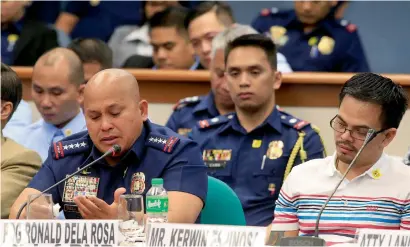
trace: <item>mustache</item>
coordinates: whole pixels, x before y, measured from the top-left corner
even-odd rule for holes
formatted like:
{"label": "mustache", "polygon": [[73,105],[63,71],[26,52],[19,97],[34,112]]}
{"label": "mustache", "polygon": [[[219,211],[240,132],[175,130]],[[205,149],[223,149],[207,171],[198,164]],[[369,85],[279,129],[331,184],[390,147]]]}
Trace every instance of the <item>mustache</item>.
{"label": "mustache", "polygon": [[336,141],[336,144],[337,146],[340,145],[340,144],[345,146],[354,151],[358,151],[357,150],[351,143],[344,141]]}

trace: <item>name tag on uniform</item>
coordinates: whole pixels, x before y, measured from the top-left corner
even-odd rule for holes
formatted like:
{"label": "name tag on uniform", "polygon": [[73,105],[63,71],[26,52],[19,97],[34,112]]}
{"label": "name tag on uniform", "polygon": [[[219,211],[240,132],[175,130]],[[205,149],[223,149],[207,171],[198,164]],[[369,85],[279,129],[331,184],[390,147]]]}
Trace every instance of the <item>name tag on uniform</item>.
{"label": "name tag on uniform", "polygon": [[207,167],[211,169],[222,169],[226,167],[227,163],[227,162],[231,160],[231,156],[232,150],[230,149],[212,149],[208,150],[204,150],[203,153],[203,160]]}
{"label": "name tag on uniform", "polygon": [[72,202],[74,202],[74,197],[79,196],[97,196],[99,182],[100,178],[96,177],[82,176],[73,176],[65,182],[64,190],[63,195],[62,201],[67,203]]}

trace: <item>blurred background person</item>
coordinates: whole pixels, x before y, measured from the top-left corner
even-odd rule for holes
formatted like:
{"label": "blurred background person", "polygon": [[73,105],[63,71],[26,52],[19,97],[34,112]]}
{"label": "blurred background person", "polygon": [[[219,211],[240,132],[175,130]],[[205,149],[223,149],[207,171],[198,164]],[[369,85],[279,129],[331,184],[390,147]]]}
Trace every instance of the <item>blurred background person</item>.
{"label": "blurred background person", "polygon": [[[150,43],[149,30],[149,21],[154,14],[164,10],[170,6],[175,6],[179,5],[178,1],[152,1],[151,0],[142,2],[143,7],[141,12],[142,14],[142,25],[125,25],[119,26],[115,29],[113,34],[108,43],[113,52],[114,60],[114,67],[129,67],[133,66],[136,68],[145,68],[153,66],[152,57],[153,50]],[[125,64],[127,59],[134,55],[139,59],[134,59],[134,65],[129,65]]]}
{"label": "blurred background person", "polygon": [[105,1],[93,0],[91,1],[68,1],[63,8],[56,21],[55,25],[58,29],[63,31],[74,39],[79,37],[86,38],[97,38],[104,41],[108,41],[115,28],[121,25],[131,24],[136,25],[140,23],[141,19],[140,10],[142,6],[141,1]]}
{"label": "blurred background person", "polygon": [[200,58],[201,68],[208,69],[212,58],[210,57],[212,40],[216,35],[235,23],[235,22],[231,7],[227,4],[222,2],[203,2],[190,12],[185,21],[185,26],[189,34],[189,38],[197,56]]}
{"label": "blurred background person", "polygon": [[[160,69],[195,70],[199,64],[199,60],[197,60],[190,42],[189,43],[188,33],[184,26],[184,20],[187,15],[188,10],[182,7],[170,7],[162,11],[155,14],[149,21],[149,31],[150,43],[153,48],[153,64],[147,66],[146,68]],[[140,56],[135,55],[126,60],[126,67],[137,67],[140,62]]]}
{"label": "blurred background person", "polygon": [[7,65],[22,66],[33,66],[39,57],[45,52],[51,49],[59,46],[57,32],[46,25],[46,24],[39,21],[24,19],[25,9],[30,3],[29,1],[1,1],[1,61]]}
{"label": "blurred background person", "polygon": [[73,51],[80,59],[82,63],[83,67],[85,82],[87,82],[93,76],[98,72],[105,69],[112,68],[113,64],[113,54],[110,48],[106,43],[101,40],[93,38],[78,38],[73,40],[67,48]]}
{"label": "blurred background person", "polygon": [[335,18],[335,7],[338,1],[295,1],[294,6],[294,10],[283,11],[279,11],[275,8],[262,10],[259,16],[253,21],[252,26],[261,33],[265,33],[273,39],[278,48],[279,52],[283,53],[294,71],[312,71],[335,72],[365,72],[370,71],[365,55],[357,30],[357,27],[345,20],[339,20]]}

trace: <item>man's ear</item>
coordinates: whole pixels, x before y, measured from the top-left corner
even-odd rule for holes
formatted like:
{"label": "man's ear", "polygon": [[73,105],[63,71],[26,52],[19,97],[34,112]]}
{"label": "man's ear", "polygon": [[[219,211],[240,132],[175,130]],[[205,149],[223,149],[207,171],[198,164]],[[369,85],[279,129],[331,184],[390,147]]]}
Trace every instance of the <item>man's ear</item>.
{"label": "man's ear", "polygon": [[384,132],[385,136],[385,137],[382,143],[383,147],[387,147],[393,140],[397,133],[397,129],[395,128],[391,128],[389,129]]}
{"label": "man's ear", "polygon": [[13,104],[11,102],[5,101],[1,103],[1,121],[7,121],[12,113],[13,111]]}
{"label": "man's ear", "polygon": [[78,88],[78,101],[81,106],[82,107],[83,107],[84,95],[84,91],[86,84],[81,84]]}
{"label": "man's ear", "polygon": [[139,110],[143,121],[146,121],[148,118],[148,102],[145,100],[141,100],[139,103]]}
{"label": "man's ear", "polygon": [[274,71],[274,75],[272,79],[274,80],[273,85],[274,90],[278,90],[280,88],[282,81],[282,73],[280,71],[276,71],[275,73]]}

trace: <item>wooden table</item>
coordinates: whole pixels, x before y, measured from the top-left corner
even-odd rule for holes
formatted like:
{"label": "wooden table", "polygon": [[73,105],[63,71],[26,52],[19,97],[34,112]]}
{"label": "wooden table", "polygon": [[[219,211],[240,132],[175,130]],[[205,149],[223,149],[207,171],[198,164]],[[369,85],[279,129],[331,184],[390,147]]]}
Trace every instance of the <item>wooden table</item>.
{"label": "wooden table", "polygon": [[[302,72],[296,72],[283,75],[283,82],[281,88],[276,93],[277,103],[282,106],[328,107],[338,107],[338,95],[342,86],[353,74],[349,73],[324,73]],[[127,70],[135,76],[139,83],[141,96],[151,103],[167,103],[174,104],[180,99],[185,97],[206,94],[210,89],[209,81],[210,76],[208,71],[176,71],[142,70],[137,69],[133,70]],[[30,92],[32,69],[31,67],[13,67],[23,82],[23,98],[26,100],[31,100]],[[397,83],[401,84],[410,96],[410,74],[383,74]]]}

